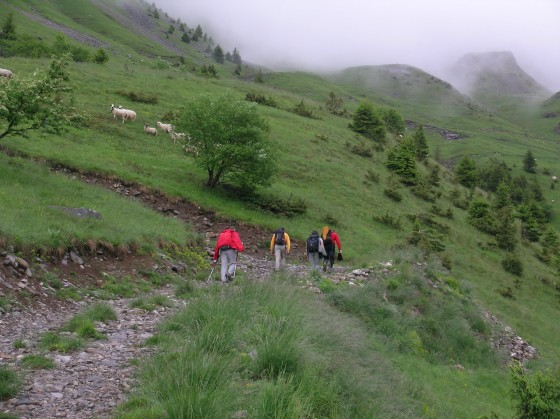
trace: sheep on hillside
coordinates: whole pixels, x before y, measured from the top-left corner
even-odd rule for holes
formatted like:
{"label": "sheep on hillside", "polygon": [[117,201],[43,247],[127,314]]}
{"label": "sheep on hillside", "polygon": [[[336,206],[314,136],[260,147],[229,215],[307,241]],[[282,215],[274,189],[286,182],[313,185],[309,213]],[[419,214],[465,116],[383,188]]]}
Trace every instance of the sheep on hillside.
{"label": "sheep on hillside", "polygon": [[0,77],[12,78],[13,74],[12,71],[8,70],[9,69],[4,69],[0,68]]}
{"label": "sheep on hillside", "polygon": [[119,106],[119,109],[125,111],[127,115],[127,118],[125,119],[129,119],[132,120],[132,121],[136,119],[136,112],[135,112],[132,110],[125,109],[121,106]]}
{"label": "sheep on hillside", "polygon": [[153,127],[149,127],[148,124],[145,124],[144,126],[144,130],[147,134],[155,136],[157,136],[157,129]]}
{"label": "sheep on hillside", "polygon": [[128,119],[128,114],[125,109],[115,107],[114,104],[111,104],[110,112],[113,114],[114,118],[122,118],[122,119],[123,124],[125,120]]}
{"label": "sheep on hillside", "polygon": [[167,133],[169,133],[175,128],[171,125],[173,124],[165,124],[158,121],[156,124],[158,127]]}

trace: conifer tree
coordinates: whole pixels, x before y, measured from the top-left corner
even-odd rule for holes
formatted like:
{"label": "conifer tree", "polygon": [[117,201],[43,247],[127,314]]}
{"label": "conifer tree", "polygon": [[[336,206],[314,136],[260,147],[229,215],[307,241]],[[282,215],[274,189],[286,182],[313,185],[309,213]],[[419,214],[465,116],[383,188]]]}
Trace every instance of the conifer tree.
{"label": "conifer tree", "polygon": [[224,53],[220,45],[218,44],[214,49],[213,53],[213,57],[215,61],[221,64],[225,63],[224,62]]}
{"label": "conifer tree", "polygon": [[203,33],[202,29],[200,25],[197,25],[197,27],[195,29],[194,35],[198,38],[202,37]]}
{"label": "conifer tree", "polygon": [[416,166],[415,149],[415,145],[411,137],[406,137],[403,141],[391,149],[388,153],[386,167],[394,172],[402,178],[410,182],[415,182],[419,176],[419,173]]}
{"label": "conifer tree", "polygon": [[536,173],[536,169],[537,165],[536,161],[531,151],[532,150],[528,150],[524,157],[523,161],[523,165],[524,169],[527,173]]}
{"label": "conifer tree", "polygon": [[330,112],[335,115],[340,115],[342,111],[343,104],[343,100],[342,99],[337,97],[334,92],[331,91],[328,98],[326,102],[326,109]]}
{"label": "conifer tree", "polygon": [[349,126],[352,130],[369,138],[382,143],[385,142],[386,129],[383,121],[379,115],[375,110],[372,104],[368,102],[361,103],[356,111],[353,115],[353,122]]}
{"label": "conifer tree", "polygon": [[181,42],[182,41],[186,43],[190,43],[190,37],[189,37],[187,32],[184,32],[181,38]]}
{"label": "conifer tree", "polygon": [[10,40],[15,40],[16,36],[15,25],[13,21],[13,13],[9,13],[4,22],[2,26],[2,30],[0,33],[0,38]]}
{"label": "conifer tree", "polygon": [[497,211],[495,225],[495,236],[499,248],[512,252],[515,248],[517,243],[516,232],[513,213],[512,209],[510,205],[506,205]]}
{"label": "conifer tree", "polygon": [[242,60],[239,52],[237,48],[234,48],[232,55],[232,62],[240,66],[242,64]]}
{"label": "conifer tree", "polygon": [[457,181],[464,186],[468,188],[473,188],[476,184],[477,179],[475,161],[471,158],[465,155],[459,162],[455,168],[455,176]]}
{"label": "conifer tree", "polygon": [[413,134],[413,138],[415,143],[416,149],[416,158],[421,161],[426,159],[429,153],[429,149],[423,127],[423,125],[419,125],[416,129]]}

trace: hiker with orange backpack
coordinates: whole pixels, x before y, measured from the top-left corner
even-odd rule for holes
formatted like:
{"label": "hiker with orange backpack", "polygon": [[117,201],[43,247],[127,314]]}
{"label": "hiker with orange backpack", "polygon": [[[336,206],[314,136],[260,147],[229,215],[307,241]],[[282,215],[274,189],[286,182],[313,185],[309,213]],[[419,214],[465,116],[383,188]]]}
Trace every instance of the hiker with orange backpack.
{"label": "hiker with orange backpack", "polygon": [[275,231],[271,239],[270,246],[270,252],[274,255],[275,259],[275,270],[277,271],[281,269],[285,263],[286,256],[290,254],[290,237],[285,231],[283,226]]}

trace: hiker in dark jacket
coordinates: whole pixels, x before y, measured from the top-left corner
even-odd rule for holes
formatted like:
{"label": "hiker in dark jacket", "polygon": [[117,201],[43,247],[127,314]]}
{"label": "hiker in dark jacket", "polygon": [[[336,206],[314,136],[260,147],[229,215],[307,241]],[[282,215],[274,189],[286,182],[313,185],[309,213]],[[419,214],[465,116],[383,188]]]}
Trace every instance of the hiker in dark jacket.
{"label": "hiker in dark jacket", "polygon": [[318,232],[313,230],[307,240],[307,252],[308,258],[312,266],[312,270],[318,270],[320,267],[320,257],[326,255],[325,249],[324,248],[323,239],[319,236]]}
{"label": "hiker in dark jacket", "polygon": [[221,281],[224,283],[230,282],[234,279],[235,275],[237,260],[237,252],[244,252],[244,245],[234,227],[226,227],[219,235],[215,248],[213,258],[216,264],[218,256],[220,256],[221,266]]}
{"label": "hiker in dark jacket", "polygon": [[330,229],[326,234],[325,238],[323,240],[323,244],[325,249],[326,255],[323,260],[323,271],[327,271],[327,266],[331,272],[332,271],[335,257],[335,252],[336,246],[334,241],[332,238],[332,233]]}

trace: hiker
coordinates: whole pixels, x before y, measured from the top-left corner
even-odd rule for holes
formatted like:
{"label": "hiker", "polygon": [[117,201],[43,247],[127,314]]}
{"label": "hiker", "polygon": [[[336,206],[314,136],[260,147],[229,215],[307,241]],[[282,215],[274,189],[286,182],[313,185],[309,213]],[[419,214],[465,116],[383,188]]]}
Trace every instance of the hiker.
{"label": "hiker", "polygon": [[328,266],[330,272],[332,271],[335,257],[335,251],[336,247],[335,243],[332,238],[332,231],[329,229],[323,241],[323,243],[326,254],[323,259],[323,271],[326,271]]}
{"label": "hiker", "polygon": [[316,230],[313,230],[307,240],[307,246],[306,251],[309,260],[312,266],[312,270],[316,270],[320,269],[320,257],[326,256],[325,247],[324,249],[323,239],[321,238]]}
{"label": "hiker", "polygon": [[270,251],[275,257],[275,270],[280,270],[285,263],[286,256],[290,254],[290,240],[289,236],[285,231],[283,226],[275,231],[271,239],[270,246]]}
{"label": "hiker", "polygon": [[331,231],[331,237],[335,244],[338,249],[338,255],[337,259],[341,261],[343,260],[342,255],[341,243],[339,235],[337,234],[335,230],[331,230],[329,226],[325,226],[322,230],[322,236],[323,240],[325,239],[328,232]]}
{"label": "hiker", "polygon": [[226,283],[234,281],[237,261],[237,252],[244,252],[244,245],[234,227],[227,227],[219,234],[214,253],[214,265],[217,261],[219,255],[220,256],[221,266],[221,279],[222,283]]}

